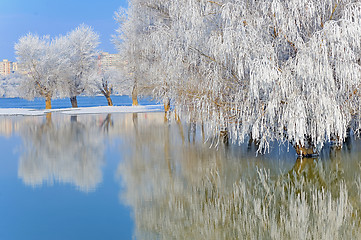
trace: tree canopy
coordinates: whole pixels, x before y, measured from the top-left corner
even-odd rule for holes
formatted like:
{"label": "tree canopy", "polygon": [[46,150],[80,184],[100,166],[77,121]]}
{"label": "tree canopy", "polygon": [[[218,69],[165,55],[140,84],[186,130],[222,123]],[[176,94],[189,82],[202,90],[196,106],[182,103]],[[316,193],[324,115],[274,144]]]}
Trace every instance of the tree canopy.
{"label": "tree canopy", "polygon": [[77,28],[66,35],[51,39],[48,35],[41,37],[34,34],[29,34],[20,38],[18,43],[15,46],[16,54],[20,65],[21,71],[25,73],[23,77],[21,88],[26,98],[42,97],[46,99],[46,108],[51,108],[51,99],[57,97],[71,97],[72,106],[77,107],[76,97],[87,90],[92,73],[97,69],[97,58],[98,53],[97,49],[99,42],[99,36],[88,26],[82,25]]}
{"label": "tree canopy", "polygon": [[155,0],[131,0],[127,14],[119,12],[116,17],[122,20],[120,25],[117,46],[126,55],[129,62],[129,72],[138,86],[146,86],[141,90],[150,93],[161,102],[171,100],[173,106],[187,119],[203,122],[209,134],[226,131],[234,142],[241,142],[249,138],[259,141],[261,147],[267,148],[269,141],[276,140],[281,142],[288,141],[300,149],[311,148],[316,153],[327,141],[342,142],[347,136],[347,129],[351,128],[356,132],[360,127],[360,95],[359,90],[361,78],[361,1],[356,0],[303,0],[281,1],[220,0],[216,1],[202,0],[176,1]]}

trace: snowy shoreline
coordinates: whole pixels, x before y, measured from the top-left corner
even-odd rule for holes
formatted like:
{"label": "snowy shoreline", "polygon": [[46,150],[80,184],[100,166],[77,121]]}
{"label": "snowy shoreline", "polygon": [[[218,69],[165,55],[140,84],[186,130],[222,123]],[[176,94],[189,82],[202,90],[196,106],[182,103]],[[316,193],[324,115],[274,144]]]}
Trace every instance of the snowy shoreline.
{"label": "snowy shoreline", "polygon": [[45,109],[41,110],[37,109],[12,108],[0,108],[0,116],[13,116],[17,115],[24,116],[35,116],[44,115],[48,113],[59,113],[69,115],[93,114],[121,113],[129,113],[152,112],[159,112],[164,111],[164,107],[161,105],[143,105],[141,106],[110,106],[88,107],[71,108],[53,109]]}

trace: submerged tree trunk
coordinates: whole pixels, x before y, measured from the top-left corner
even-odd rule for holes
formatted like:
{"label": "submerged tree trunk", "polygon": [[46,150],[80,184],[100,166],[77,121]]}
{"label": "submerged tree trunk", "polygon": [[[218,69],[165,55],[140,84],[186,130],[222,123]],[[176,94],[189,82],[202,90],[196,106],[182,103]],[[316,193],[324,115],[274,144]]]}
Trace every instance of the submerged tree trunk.
{"label": "submerged tree trunk", "polygon": [[45,100],[46,98],[46,104],[45,109],[51,109],[52,105],[51,107],[51,96],[50,95],[46,95]]}
{"label": "submerged tree trunk", "polygon": [[301,143],[296,143],[294,146],[294,147],[296,151],[297,155],[304,157],[314,156],[319,154],[317,149],[314,145],[310,139],[308,139],[305,143],[304,145],[299,144]]}
{"label": "submerged tree trunk", "polygon": [[205,143],[205,135],[204,124],[202,120],[201,126],[202,138],[202,142]]}
{"label": "submerged tree trunk", "polygon": [[132,95],[132,104],[133,106],[137,106],[138,105],[137,94],[138,96],[137,92],[137,88],[136,85],[133,86]]}
{"label": "submerged tree trunk", "polygon": [[76,96],[72,96],[71,98],[70,96],[70,100],[73,108],[77,108],[78,106],[77,101],[77,97]]}
{"label": "submerged tree trunk", "polygon": [[224,128],[226,129],[220,131],[219,136],[220,140],[227,146],[229,145],[229,133],[227,128]]}

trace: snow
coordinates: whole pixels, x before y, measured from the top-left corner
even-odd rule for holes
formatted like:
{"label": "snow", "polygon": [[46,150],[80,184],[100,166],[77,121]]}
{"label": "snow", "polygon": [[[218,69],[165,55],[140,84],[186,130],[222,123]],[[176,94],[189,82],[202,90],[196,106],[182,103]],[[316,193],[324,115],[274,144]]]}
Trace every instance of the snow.
{"label": "snow", "polygon": [[71,108],[38,110],[34,109],[12,108],[0,108],[0,116],[12,116],[16,115],[29,116],[34,116],[43,115],[47,113],[58,113],[70,115],[91,114],[97,114],[120,113],[129,113],[152,112],[159,112],[164,111],[163,105],[145,105],[143,106],[110,106],[88,107]]}

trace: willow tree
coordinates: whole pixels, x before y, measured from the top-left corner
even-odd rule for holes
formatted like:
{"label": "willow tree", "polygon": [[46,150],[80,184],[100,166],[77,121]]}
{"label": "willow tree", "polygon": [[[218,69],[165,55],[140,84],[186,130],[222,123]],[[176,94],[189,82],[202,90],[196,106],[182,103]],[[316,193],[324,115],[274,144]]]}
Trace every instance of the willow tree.
{"label": "willow tree", "polygon": [[[141,34],[140,26],[135,29],[134,30],[133,26],[137,26],[140,24],[136,24],[126,21],[128,12],[127,14],[126,9],[120,8],[118,12],[115,13],[115,19],[120,26],[116,29],[117,34],[113,38],[114,43],[118,50],[121,55],[127,63],[127,67],[123,69],[124,71],[124,75],[127,76],[131,79],[130,86],[132,88],[130,94],[132,98],[132,105],[138,105],[138,81],[140,73],[138,65],[135,60],[140,58],[140,51],[138,47],[143,45],[139,43],[142,41]],[[137,15],[135,10],[132,19],[135,21],[141,17],[138,13]],[[138,8],[130,8],[136,10]],[[123,30],[126,28],[128,30]],[[128,3],[131,4],[131,2]],[[129,33],[126,32],[129,31]]]}
{"label": "willow tree", "polygon": [[51,99],[54,97],[57,86],[57,81],[59,74],[59,69],[55,66],[62,60],[56,57],[56,46],[55,42],[50,40],[49,36],[40,37],[29,33],[28,35],[21,37],[15,45],[15,50],[21,71],[26,73],[22,78],[23,80],[20,87],[24,97],[32,100],[35,97],[40,97],[45,98],[46,104],[46,109],[51,109]]}
{"label": "willow tree", "polygon": [[[275,140],[282,142],[287,141],[293,144],[299,154],[310,154],[317,153],[324,143],[330,141],[342,143],[352,120],[354,130],[359,129],[360,115],[360,103],[359,87],[361,83],[360,51],[361,17],[361,1],[341,0],[322,1],[318,0],[271,1],[231,0],[209,1],[205,0],[175,1],[161,1],[135,0],[130,2],[130,14],[148,8],[144,13],[150,15],[136,19],[136,15],[129,14],[123,25],[127,29],[150,29],[150,31],[127,31],[123,45],[130,44],[132,39],[140,38],[146,40],[138,42],[136,46],[148,57],[141,56],[128,52],[128,59],[145,69],[158,69],[158,71],[146,71],[142,79],[146,79],[151,87],[153,96],[159,99],[169,97],[184,117],[198,119],[205,123],[208,134],[216,134],[221,131],[227,131],[234,142],[242,142],[246,139],[251,138],[260,142],[260,146],[267,148],[269,142]],[[163,79],[167,79],[164,84],[158,84]]]}
{"label": "willow tree", "polygon": [[63,83],[66,94],[70,99],[72,107],[77,107],[77,96],[83,93],[86,91],[92,72],[96,67],[98,53],[97,48],[99,44],[99,35],[93,31],[91,27],[84,25],[80,25],[79,27],[67,34],[64,38],[64,47],[63,51],[67,52],[63,55],[67,59],[67,63],[62,66],[63,76]]}
{"label": "willow tree", "polygon": [[128,86],[123,79],[120,71],[116,69],[99,69],[95,71],[94,70],[92,75],[90,76],[89,81],[88,91],[92,95],[99,94],[103,94],[107,100],[108,106],[114,106],[110,95],[115,93],[120,94],[127,93]]}
{"label": "willow tree", "polygon": [[160,85],[157,82],[155,77],[163,74],[162,82],[167,76],[160,67],[159,62],[161,59],[158,52],[156,50],[157,48],[153,46],[154,42],[151,38],[152,33],[156,30],[152,28],[164,21],[167,17],[166,9],[161,5],[161,1],[152,1],[136,0],[128,2],[130,6],[128,11],[121,9],[115,13],[115,18],[119,25],[113,40],[116,46],[127,65],[124,69],[124,76],[128,78],[130,83],[132,86],[131,94],[134,106],[138,104],[137,95],[148,95],[156,92],[163,93],[164,91],[158,89]]}

